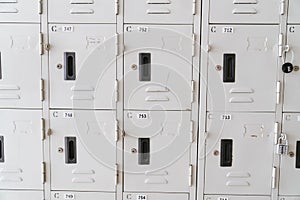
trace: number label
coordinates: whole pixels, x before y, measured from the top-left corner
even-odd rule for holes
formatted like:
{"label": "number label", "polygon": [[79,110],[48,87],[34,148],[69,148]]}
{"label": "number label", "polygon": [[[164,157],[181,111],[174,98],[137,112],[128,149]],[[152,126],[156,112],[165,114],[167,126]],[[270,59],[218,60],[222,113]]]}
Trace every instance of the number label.
{"label": "number label", "polygon": [[147,195],[137,195],[137,196],[136,200],[147,200]]}
{"label": "number label", "polygon": [[232,27],[223,27],[223,33],[234,33],[234,28]]}
{"label": "number label", "polygon": [[221,120],[231,120],[232,118],[232,116],[227,114],[223,115],[221,115]]}
{"label": "number label", "polygon": [[65,194],[64,197],[64,199],[69,200],[74,200],[75,199],[75,195],[73,194]]}
{"label": "number label", "polygon": [[146,113],[138,113],[137,116],[138,119],[148,119],[148,114]]}
{"label": "number label", "polygon": [[219,197],[218,200],[229,200],[229,198],[225,197]]}
{"label": "number label", "polygon": [[74,31],[74,27],[72,26],[62,26],[62,32],[73,32]]}
{"label": "number label", "polygon": [[64,118],[74,118],[74,113],[72,112],[64,112],[63,115]]}

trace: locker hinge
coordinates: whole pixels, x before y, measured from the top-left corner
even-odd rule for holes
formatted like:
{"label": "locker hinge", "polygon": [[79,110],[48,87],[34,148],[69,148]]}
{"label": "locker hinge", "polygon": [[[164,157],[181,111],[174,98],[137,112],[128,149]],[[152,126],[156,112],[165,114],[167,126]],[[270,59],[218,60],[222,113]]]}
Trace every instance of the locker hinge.
{"label": "locker hinge", "polygon": [[279,123],[277,122],[275,122],[274,127],[274,144],[277,145],[278,141],[279,126]]}
{"label": "locker hinge", "polygon": [[42,33],[40,33],[39,39],[40,45],[40,49],[39,52],[40,50],[40,55],[43,55],[44,53],[44,34]]}
{"label": "locker hinge", "polygon": [[284,36],[281,32],[281,34],[279,34],[278,49],[278,56],[281,57],[283,56],[284,46]]}
{"label": "locker hinge", "polygon": [[189,169],[189,186],[190,188],[193,184],[193,175],[194,171],[193,166],[194,165],[190,164]]}
{"label": "locker hinge", "polygon": [[118,15],[119,13],[119,6],[120,8],[119,4],[119,0],[115,0],[115,14]]}
{"label": "locker hinge", "polygon": [[45,94],[44,87],[44,81],[42,78],[40,81],[40,100],[43,101],[44,101],[45,98],[44,95],[45,97],[44,92]]}
{"label": "locker hinge", "polygon": [[42,182],[43,184],[46,183],[46,163],[44,162],[42,162]]}
{"label": "locker hinge", "polygon": [[286,4],[286,0],[281,0],[280,3],[280,15],[284,15],[285,14]]}
{"label": "locker hinge", "polygon": [[47,136],[51,136],[52,134],[52,130],[49,128],[47,131]]}
{"label": "locker hinge", "polygon": [[191,85],[191,92],[192,90],[191,95],[191,103],[195,102],[194,101],[195,94],[196,88],[196,84],[194,80],[192,80]]}
{"label": "locker hinge", "polygon": [[276,88],[276,103],[279,104],[280,104],[281,96],[281,82],[279,81],[277,81]]}
{"label": "locker hinge", "polygon": [[197,7],[197,0],[193,0],[193,15],[196,15]]}
{"label": "locker hinge", "polygon": [[43,14],[43,0],[39,0],[39,13],[40,15]]}
{"label": "locker hinge", "polygon": [[119,140],[119,122],[117,119],[115,122],[115,142],[118,142]]}
{"label": "locker hinge", "polygon": [[192,38],[193,42],[193,47],[192,54],[193,58],[196,54],[196,49],[197,41],[197,37],[195,33],[194,32],[192,37],[194,38]]}
{"label": "locker hinge", "polygon": [[272,174],[272,189],[275,189],[276,188],[277,174],[277,168],[275,167],[273,167]]}
{"label": "locker hinge", "polygon": [[115,102],[118,102],[119,100],[119,82],[117,79],[115,82]]}
{"label": "locker hinge", "polygon": [[119,167],[117,163],[115,166],[115,185],[117,185],[119,180]]}
{"label": "locker hinge", "polygon": [[194,121],[190,121],[190,143],[193,143],[194,141]]}
{"label": "locker hinge", "polygon": [[116,51],[115,54],[117,57],[119,55],[120,49],[120,35],[118,34],[116,34],[115,39],[116,50],[114,51]]}
{"label": "locker hinge", "polygon": [[42,117],[41,122],[41,135],[42,141],[45,140],[45,121]]}

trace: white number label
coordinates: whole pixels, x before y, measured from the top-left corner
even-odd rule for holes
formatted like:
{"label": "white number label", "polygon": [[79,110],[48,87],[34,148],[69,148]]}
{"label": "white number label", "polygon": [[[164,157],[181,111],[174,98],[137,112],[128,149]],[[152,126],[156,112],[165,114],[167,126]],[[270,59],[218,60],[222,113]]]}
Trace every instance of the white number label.
{"label": "white number label", "polygon": [[64,197],[64,199],[69,200],[74,200],[75,199],[75,195],[73,194],[65,194]]}
{"label": "white number label", "polygon": [[62,32],[73,32],[74,31],[74,27],[72,26],[62,26]]}
{"label": "white number label", "polygon": [[74,113],[72,112],[64,112],[63,115],[64,118],[74,118]]}
{"label": "white number label", "polygon": [[148,114],[146,113],[138,113],[137,116],[138,119],[148,119]]}
{"label": "white number label", "polygon": [[232,116],[227,114],[225,115],[221,115],[221,120],[231,120],[232,118]]}
{"label": "white number label", "polygon": [[219,197],[218,200],[229,200],[229,198],[225,197]]}
{"label": "white number label", "polygon": [[234,28],[232,27],[223,27],[223,33],[234,33]]}
{"label": "white number label", "polygon": [[136,200],[147,200],[147,195],[137,195],[136,198],[137,196]]}

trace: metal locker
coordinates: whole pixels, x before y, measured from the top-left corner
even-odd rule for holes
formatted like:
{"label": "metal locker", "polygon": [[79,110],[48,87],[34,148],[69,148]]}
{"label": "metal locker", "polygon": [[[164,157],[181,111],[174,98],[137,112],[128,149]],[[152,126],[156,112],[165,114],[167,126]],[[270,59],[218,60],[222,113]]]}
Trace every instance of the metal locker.
{"label": "metal locker", "polygon": [[124,0],[124,19],[125,23],[144,23],[177,24],[192,24],[193,22],[194,15],[196,11],[196,0],[138,0]]}
{"label": "metal locker", "polygon": [[271,113],[208,113],[207,120],[208,125],[207,129],[206,152],[206,161],[205,194],[221,194],[244,195],[271,195],[273,166],[272,167],[273,160],[274,134],[274,125],[275,115]]}
{"label": "metal locker", "polygon": [[116,137],[117,127],[114,111],[68,111],[51,111],[50,125],[52,133],[51,140],[51,178],[52,190],[65,190],[88,191],[103,191],[114,192],[117,178],[116,175],[117,168],[116,163]]}
{"label": "metal locker", "polygon": [[86,200],[115,200],[115,194],[113,193],[109,193],[91,192],[81,192],[63,191],[52,191],[51,194],[51,200],[63,200],[67,199]]}
{"label": "metal locker", "polygon": [[276,91],[277,93],[277,85],[276,81],[278,52],[278,39],[279,27],[271,25],[259,26],[260,25],[246,26],[239,25],[233,26],[210,26],[209,40],[208,65],[208,111],[274,111],[277,100]]}
{"label": "metal locker", "polygon": [[190,160],[190,147],[192,142],[193,134],[192,122],[190,120],[190,111],[127,111],[125,114],[124,125],[125,129],[124,166],[124,191],[163,192],[189,192],[192,178]]}
{"label": "metal locker", "polygon": [[52,0],[48,2],[49,10],[49,22],[52,23],[116,23],[116,16],[118,13],[119,6],[118,5],[118,1],[110,0],[104,0],[98,1],[100,0]]}
{"label": "metal locker", "polygon": [[125,42],[124,73],[124,103],[125,109],[181,110],[190,110],[193,99],[192,65],[193,49],[193,35],[192,26],[178,25],[180,26],[158,26],[148,25],[144,26],[134,25],[126,25],[124,38]]}
{"label": "metal locker", "polygon": [[40,38],[40,30],[39,25],[1,24],[0,27],[0,44],[1,42],[0,51],[0,108],[41,108],[42,104],[41,99],[42,94],[41,73]]}
{"label": "metal locker", "polygon": [[125,200],[187,200],[189,199],[189,195],[187,194],[173,193],[175,194],[169,193],[165,194],[161,193],[124,193],[123,196]]}
{"label": "metal locker", "polygon": [[29,110],[1,110],[0,115],[1,118],[0,125],[0,189],[21,189],[42,190],[44,181],[43,178],[43,150],[42,143],[44,131],[42,126],[43,122],[41,118],[43,112],[35,110],[27,111]]}
{"label": "metal locker", "polygon": [[0,3],[0,22],[12,22],[33,23],[39,23],[40,19],[40,15],[42,12],[42,1],[36,0],[1,0]]}
{"label": "metal locker", "polygon": [[204,200],[271,200],[271,198],[267,196],[235,196],[219,195],[206,195],[204,198]]}
{"label": "metal locker", "polygon": [[209,23],[224,23],[228,24],[232,23],[236,23],[269,24],[278,24],[279,22],[281,12],[280,7],[280,1],[276,0],[261,0],[263,1],[255,0],[225,0],[221,2],[218,0],[210,0],[209,10],[210,14]]}
{"label": "metal locker", "polygon": [[1,192],[0,190],[0,199],[3,200],[39,200],[44,199],[44,196],[42,190],[41,192],[37,191],[15,191],[11,190],[7,191],[6,190],[2,190]]}
{"label": "metal locker", "polygon": [[296,0],[289,0],[289,4],[288,17],[288,23],[291,24],[299,24],[300,22],[300,16],[299,12],[300,2]]}
{"label": "metal locker", "polygon": [[77,24],[51,24],[50,29],[49,38],[51,47],[50,54],[50,104],[51,108],[76,108],[99,109],[111,109],[115,108],[117,88],[116,77],[116,52],[117,48],[115,26],[113,25],[99,25]]}
{"label": "metal locker", "polygon": [[283,123],[282,130],[287,136],[288,141],[289,145],[289,151],[290,149],[289,155],[282,155],[281,158],[280,176],[279,189],[279,195],[300,195],[300,192],[298,184],[294,184],[299,181],[300,175],[300,136],[299,132],[300,124],[300,113],[285,113],[283,116]]}
{"label": "metal locker", "polygon": [[[284,111],[291,112],[300,111],[300,107],[299,103],[300,99],[300,90],[296,86],[300,84],[300,74],[299,70],[296,69],[299,68],[300,62],[300,55],[299,57],[300,49],[300,25],[289,25],[288,28],[287,40],[288,48],[289,49],[286,55],[285,65],[282,66],[282,70],[285,72],[284,89]],[[290,70],[286,70],[284,66],[290,64],[291,64],[291,68]]]}

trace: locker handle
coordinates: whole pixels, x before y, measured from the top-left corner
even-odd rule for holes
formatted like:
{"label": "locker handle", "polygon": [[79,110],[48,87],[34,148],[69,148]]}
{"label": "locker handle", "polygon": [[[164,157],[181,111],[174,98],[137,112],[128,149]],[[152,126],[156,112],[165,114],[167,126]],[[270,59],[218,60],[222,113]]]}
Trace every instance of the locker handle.
{"label": "locker handle", "polygon": [[64,76],[64,80],[76,80],[76,56],[75,52],[65,52],[64,55],[64,64],[65,62],[64,70],[65,68],[64,73],[65,73]]}
{"label": "locker handle", "polygon": [[229,139],[222,139],[221,142],[221,149],[220,166],[223,167],[232,167],[233,148],[233,140]]}
{"label": "locker handle", "polygon": [[257,4],[258,3],[257,0],[234,0],[233,3],[234,4]]}
{"label": "locker handle", "polygon": [[299,169],[300,169],[300,141],[297,141],[296,148],[296,168]]}
{"label": "locker handle", "polygon": [[2,56],[0,51],[0,80],[2,80]]}
{"label": "locker handle", "polygon": [[149,53],[140,53],[139,56],[139,80],[142,81],[151,81],[151,54]]}
{"label": "locker handle", "polygon": [[248,9],[235,9],[231,12],[234,14],[257,14],[257,10],[255,9],[250,8]]}
{"label": "locker handle", "polygon": [[147,12],[147,14],[169,14],[172,12],[168,9],[164,9],[154,10],[148,9]]}
{"label": "locker handle", "polygon": [[150,163],[150,138],[139,138],[138,143],[138,164],[141,165],[149,165]]}
{"label": "locker handle", "polygon": [[235,82],[235,77],[236,59],[236,55],[234,54],[224,54],[223,57],[223,82],[226,83],[231,83]]}
{"label": "locker handle", "polygon": [[4,163],[4,136],[0,136],[0,163]]}
{"label": "locker handle", "polygon": [[148,0],[147,3],[148,4],[171,4],[171,1],[169,0]]}
{"label": "locker handle", "polygon": [[77,150],[76,137],[66,137],[65,140],[65,150],[66,148],[65,155],[65,163],[68,164],[76,164],[77,162]]}

